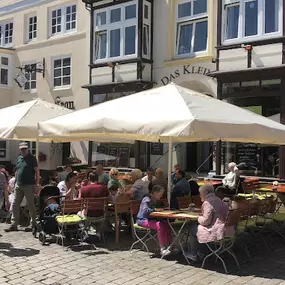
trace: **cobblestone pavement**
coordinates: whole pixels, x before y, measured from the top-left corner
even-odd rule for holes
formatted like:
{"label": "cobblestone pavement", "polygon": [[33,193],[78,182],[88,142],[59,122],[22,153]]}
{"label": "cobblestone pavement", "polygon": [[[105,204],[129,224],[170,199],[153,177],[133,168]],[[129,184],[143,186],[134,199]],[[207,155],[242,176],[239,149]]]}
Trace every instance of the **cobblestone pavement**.
{"label": "cobblestone pavement", "polygon": [[[4,233],[3,230],[6,225],[0,223],[0,232],[3,236],[0,240],[0,285],[11,284],[27,285],[32,284],[47,284],[62,285],[71,284],[82,285],[87,284],[118,285],[123,284],[127,285],[170,284],[183,285],[234,284],[265,284],[269,285],[280,284],[285,285],[285,247],[268,253],[264,255],[259,255],[243,265],[239,271],[228,275],[212,270],[203,270],[197,267],[185,265],[182,259],[180,262],[174,259],[168,260],[161,260],[157,258],[150,259],[146,253],[140,252],[131,255],[128,250],[129,242],[122,248],[99,248],[95,250],[88,246],[77,246],[67,251],[55,243],[48,246],[42,246],[37,239],[33,238],[31,234],[20,231],[15,233]],[[107,244],[115,244],[110,239]]]}

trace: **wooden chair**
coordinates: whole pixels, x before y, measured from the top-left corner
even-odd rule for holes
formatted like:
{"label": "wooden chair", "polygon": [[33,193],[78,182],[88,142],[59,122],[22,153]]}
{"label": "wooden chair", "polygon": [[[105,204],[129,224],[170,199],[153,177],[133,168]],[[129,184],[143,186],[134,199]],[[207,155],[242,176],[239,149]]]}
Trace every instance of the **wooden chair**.
{"label": "wooden chair", "polygon": [[135,241],[132,245],[130,249],[131,254],[133,251],[133,249],[136,244],[142,244],[142,248],[146,250],[150,257],[151,257],[148,246],[147,245],[148,241],[153,240],[157,242],[157,233],[153,230],[146,228],[140,226],[136,224],[135,220],[140,208],[141,201],[133,200],[130,201],[131,222],[132,226],[133,234],[136,240]]}
{"label": "wooden chair", "polygon": [[194,203],[196,208],[201,208],[202,204],[202,202],[200,196],[201,195],[195,195],[191,196],[192,203]]}
{"label": "wooden chair", "polygon": [[116,240],[117,245],[119,242],[119,238],[121,227],[121,222],[122,214],[129,214],[130,212],[130,196],[128,195],[120,195],[116,198],[115,205],[115,222]]}
{"label": "wooden chair", "polygon": [[82,241],[88,237],[84,224],[82,223],[83,219],[78,215],[77,215],[80,211],[82,214],[84,203],[83,205],[83,200],[68,200],[66,199],[62,201],[61,205],[61,209],[62,215],[56,216],[56,220],[58,224],[59,231],[59,235],[57,237],[57,244],[60,237],[62,246],[64,245],[64,238],[68,235],[75,235],[81,241]]}
{"label": "wooden chair", "polygon": [[183,197],[177,197],[178,206],[179,210],[184,209],[190,208],[189,207],[189,206],[191,203],[191,197],[189,196],[185,196]]}
{"label": "wooden chair", "polygon": [[[239,269],[240,266],[238,261],[233,251],[231,250],[235,242],[235,236],[231,237],[226,237],[226,236],[221,240],[212,243],[216,246],[212,247],[210,243],[206,243],[207,246],[210,251],[210,255],[209,253],[204,259],[201,268],[204,268],[205,262],[208,258],[213,256],[215,257],[222,262],[225,272],[228,273],[228,271],[224,260],[221,256],[222,254],[226,252],[230,254],[234,259]],[[225,225],[225,229],[232,227],[236,227],[238,224],[240,218],[240,214],[239,210],[230,210],[228,213]]]}
{"label": "wooden chair", "polygon": [[87,228],[89,230],[91,226],[95,224],[99,224],[100,228],[100,238],[105,244],[105,237],[104,226],[106,219],[108,198],[106,197],[98,198],[89,198],[85,199],[86,210],[86,214]]}

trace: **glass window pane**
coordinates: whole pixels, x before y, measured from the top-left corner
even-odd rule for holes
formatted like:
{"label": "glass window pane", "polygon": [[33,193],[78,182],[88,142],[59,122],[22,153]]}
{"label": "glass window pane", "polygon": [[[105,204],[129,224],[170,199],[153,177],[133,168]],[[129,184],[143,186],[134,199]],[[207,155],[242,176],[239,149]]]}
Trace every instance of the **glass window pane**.
{"label": "glass window pane", "polygon": [[61,86],[61,78],[55,78],[54,81],[54,87]]}
{"label": "glass window pane", "polygon": [[205,22],[200,22],[196,23],[195,33],[194,44],[194,52],[200,51],[204,51],[207,49],[208,31],[208,21],[203,21]]}
{"label": "glass window pane", "polygon": [[61,66],[61,59],[57,59],[59,60],[55,60],[54,63],[54,68],[62,67]]}
{"label": "glass window pane", "polygon": [[54,72],[54,77],[60,77],[61,75],[61,68],[57,69],[55,69]]}
{"label": "glass window pane", "polygon": [[1,79],[0,83],[4,85],[8,85],[8,70],[6,69],[1,69]]}
{"label": "glass window pane", "polygon": [[70,75],[70,71],[71,71],[69,67],[65,68],[63,68],[63,75],[65,76]]}
{"label": "glass window pane", "polygon": [[64,58],[63,61],[63,66],[70,66],[71,62],[71,58]]}
{"label": "glass window pane", "polygon": [[178,54],[186,54],[191,53],[191,44],[193,32],[193,24],[189,24],[187,25],[181,25],[179,31],[178,48],[177,47]]}
{"label": "glass window pane", "polygon": [[255,35],[257,34],[258,24],[258,2],[256,1],[250,1],[245,3],[245,36],[250,36]]}
{"label": "glass window pane", "polygon": [[125,55],[135,54],[136,42],[136,26],[132,26],[130,27],[126,27],[125,30]]}
{"label": "glass window pane", "polygon": [[115,57],[120,56],[120,29],[110,30],[110,57]]}
{"label": "glass window pane", "polygon": [[98,32],[96,35],[96,59],[102,59],[106,58],[107,54],[107,34],[104,30],[104,32]]}
{"label": "glass window pane", "polygon": [[227,24],[226,29],[227,27],[226,34],[226,38],[229,39],[234,39],[238,37],[238,33],[239,19],[240,8],[239,5],[235,5],[237,6],[228,6],[227,9]]}
{"label": "glass window pane", "polygon": [[126,6],[125,9],[125,17],[126,21],[128,19],[136,18],[136,4],[132,4],[134,5]]}
{"label": "glass window pane", "polygon": [[31,81],[31,89],[36,89],[36,81]]}
{"label": "glass window pane", "polygon": [[191,14],[191,2],[185,2],[187,3],[179,4],[178,7],[178,18],[187,17],[185,16],[190,16]]}
{"label": "glass window pane", "polygon": [[118,9],[111,10],[110,17],[110,22],[112,23],[121,21],[121,8],[116,8]]}
{"label": "glass window pane", "polygon": [[106,23],[106,12],[99,12],[101,13],[97,13],[96,16],[96,26],[105,25]]}
{"label": "glass window pane", "polygon": [[148,25],[144,25],[143,28],[143,55],[149,56],[149,45],[150,41],[149,34],[149,27]]}
{"label": "glass window pane", "polygon": [[66,77],[63,77],[63,85],[70,85],[70,76]]}
{"label": "glass window pane", "polygon": [[279,31],[279,24],[278,26],[279,20],[279,0],[265,0],[265,33],[270,33]]}
{"label": "glass window pane", "polygon": [[9,61],[7,57],[1,57],[1,64],[3,65],[7,65],[8,67],[8,63]]}
{"label": "glass window pane", "polygon": [[207,11],[207,1],[209,0],[197,0],[195,1],[194,2],[193,12],[194,16],[196,14],[206,13]]}
{"label": "glass window pane", "polygon": [[144,17],[145,19],[149,19],[149,6],[148,5],[144,5]]}

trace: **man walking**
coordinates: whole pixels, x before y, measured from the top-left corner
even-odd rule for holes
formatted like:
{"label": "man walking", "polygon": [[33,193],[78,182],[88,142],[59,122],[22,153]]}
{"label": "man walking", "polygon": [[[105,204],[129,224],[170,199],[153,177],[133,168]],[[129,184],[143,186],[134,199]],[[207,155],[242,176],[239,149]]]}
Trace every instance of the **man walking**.
{"label": "man walking", "polygon": [[25,229],[25,231],[31,231],[35,224],[35,218],[36,214],[34,201],[34,197],[35,185],[39,188],[39,180],[40,178],[38,165],[37,160],[28,150],[28,146],[26,142],[19,143],[20,156],[19,154],[16,164],[15,185],[15,196],[14,200],[12,204],[12,213],[11,226],[5,230],[5,232],[16,231],[18,230],[20,207],[22,201],[25,196],[30,214],[31,220],[30,226]]}

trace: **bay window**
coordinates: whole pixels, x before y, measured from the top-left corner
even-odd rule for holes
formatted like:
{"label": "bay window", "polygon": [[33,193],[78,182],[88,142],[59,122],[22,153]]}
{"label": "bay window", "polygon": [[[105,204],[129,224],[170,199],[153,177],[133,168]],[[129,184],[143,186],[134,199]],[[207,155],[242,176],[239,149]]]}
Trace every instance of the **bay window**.
{"label": "bay window", "polygon": [[176,9],[176,56],[181,57],[198,55],[200,53],[204,53],[207,51],[208,37],[208,0],[187,0],[189,1],[182,0],[177,4]]}
{"label": "bay window", "polygon": [[150,59],[151,49],[151,37],[150,33],[151,29],[151,5],[149,2],[145,1],[144,0],[143,9],[143,20],[142,39],[142,54],[144,58]]}
{"label": "bay window", "polygon": [[223,14],[223,37],[225,43],[241,42],[245,39],[254,40],[271,37],[282,36],[282,20],[283,0],[223,0],[224,5]]}
{"label": "bay window", "polygon": [[131,1],[123,4],[112,6],[99,10],[95,14],[95,38],[94,43],[95,47],[94,52],[94,62],[99,62],[106,61],[110,59],[119,59],[133,57],[137,56],[137,37],[138,29],[137,31],[138,22],[137,13],[138,15],[137,6],[138,8],[137,1]]}

